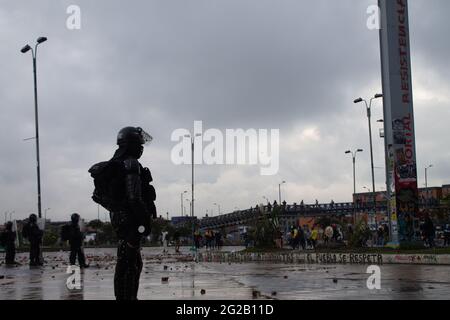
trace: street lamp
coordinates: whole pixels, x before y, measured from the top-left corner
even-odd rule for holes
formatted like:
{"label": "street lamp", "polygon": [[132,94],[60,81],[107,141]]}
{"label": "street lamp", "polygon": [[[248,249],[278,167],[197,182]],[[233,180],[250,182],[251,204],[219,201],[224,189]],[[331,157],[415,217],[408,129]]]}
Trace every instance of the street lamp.
{"label": "street lamp", "polygon": [[190,208],[189,206],[190,210],[189,215],[192,216],[192,203],[190,199],[184,199],[189,202],[190,206]]}
{"label": "street lamp", "polygon": [[353,171],[353,190],[354,188],[353,197],[354,216],[353,218],[354,222],[354,225],[356,225],[356,206],[355,202],[356,188],[356,168],[355,170],[356,157],[357,153],[362,152],[363,152],[363,149],[358,149],[354,152],[353,152],[349,150],[344,153],[346,154],[350,154],[352,155]]}
{"label": "street lamp", "polygon": [[[383,128],[379,128],[379,134],[380,138],[384,138],[383,139],[385,138],[385,133],[384,126]],[[378,121],[377,119],[377,123],[379,123],[384,124],[384,120],[383,119],[379,119]]]}
{"label": "street lamp", "polygon": [[221,215],[220,204],[214,203],[214,205],[218,206],[218,215],[220,216]]}
{"label": "street lamp", "polygon": [[51,209],[52,208],[46,208],[44,211],[44,219],[46,222],[46,215],[47,211]]}
{"label": "street lamp", "polygon": [[48,40],[46,37],[39,37],[36,42],[34,49],[28,44],[21,49],[21,53],[25,53],[31,50],[33,61],[34,85],[35,110],[35,127],[36,133],[35,137],[36,141],[36,149],[37,171],[37,178],[38,200],[38,215],[40,219],[42,217],[41,208],[41,196],[40,173],[40,166],[39,143],[39,132],[38,113],[38,109],[37,86],[37,70],[36,63],[37,49],[38,45]]}
{"label": "street lamp", "polygon": [[281,186],[282,184],[286,184],[286,181],[282,181],[278,186],[279,186],[279,205],[281,205]]}
{"label": "street lamp", "polygon": [[430,170],[433,166],[432,164],[425,167],[425,182],[426,198],[426,202],[425,207],[428,208],[429,195],[428,186],[428,175],[427,175],[429,168]]}
{"label": "street lamp", "polygon": [[195,240],[194,216],[194,167],[195,163],[194,159],[195,139],[196,137],[200,137],[201,135],[202,134],[198,133],[194,135],[196,136],[189,135],[185,135],[186,138],[190,138],[191,140],[191,157],[192,167],[191,188],[191,216],[192,222],[191,220],[192,226],[192,245],[191,249],[196,251],[196,247],[194,246]]}
{"label": "street lamp", "polygon": [[183,198],[184,194],[188,192],[187,191],[183,191],[185,192],[182,192],[180,196],[181,198],[181,216],[184,216],[184,209],[183,211],[184,206],[183,203],[184,205]]}
{"label": "street lamp", "polygon": [[191,159],[192,169],[191,186],[192,192],[191,196],[192,200],[192,218],[194,215],[194,171],[194,167],[195,163],[194,159],[195,139],[196,137],[200,137],[202,135],[199,133],[194,136],[190,135],[185,135],[185,138],[190,138],[191,140]]}
{"label": "street lamp", "polygon": [[374,169],[373,152],[372,138],[371,125],[371,110],[372,102],[374,99],[378,99],[383,97],[383,94],[374,94],[376,95],[372,98],[371,98],[369,103],[369,105],[365,99],[359,98],[355,100],[354,101],[355,104],[359,103],[364,102],[366,106],[368,120],[369,132],[370,147],[371,165],[372,182],[373,202],[373,208],[374,212],[372,213],[376,214],[376,206],[375,185]]}

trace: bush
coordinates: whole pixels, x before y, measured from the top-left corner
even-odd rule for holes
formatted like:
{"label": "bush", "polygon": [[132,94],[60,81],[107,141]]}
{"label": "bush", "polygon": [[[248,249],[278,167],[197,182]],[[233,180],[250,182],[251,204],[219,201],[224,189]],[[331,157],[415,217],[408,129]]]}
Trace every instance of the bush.
{"label": "bush", "polygon": [[255,227],[251,229],[254,231],[250,234],[250,239],[254,240],[255,247],[260,248],[275,248],[275,239],[278,231],[276,226],[278,219],[278,211],[276,207],[269,216],[269,214],[263,214],[261,218],[256,223]]}
{"label": "bush", "polygon": [[111,223],[104,223],[102,230],[98,230],[96,238],[97,243],[100,244],[113,244],[117,243],[117,238],[116,234],[113,229]]}
{"label": "bush", "polygon": [[349,246],[355,248],[361,248],[366,246],[366,242],[370,239],[371,235],[372,235],[370,230],[364,220],[360,220],[356,225],[353,233],[350,239],[349,240]]}
{"label": "bush", "polygon": [[46,246],[54,246],[57,242],[59,237],[57,232],[55,230],[51,229],[49,230],[44,232],[43,241],[43,245]]}
{"label": "bush", "polygon": [[415,241],[417,242],[402,242],[400,245],[400,250],[416,250],[425,249],[424,243],[419,241]]}

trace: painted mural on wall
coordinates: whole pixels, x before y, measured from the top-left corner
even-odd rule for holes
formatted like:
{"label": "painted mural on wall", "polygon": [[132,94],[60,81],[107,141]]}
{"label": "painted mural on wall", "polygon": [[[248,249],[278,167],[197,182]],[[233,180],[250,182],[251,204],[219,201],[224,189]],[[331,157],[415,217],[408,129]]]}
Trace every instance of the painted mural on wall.
{"label": "painted mural on wall", "polygon": [[386,157],[386,170],[387,187],[390,206],[390,216],[393,243],[414,241],[414,220],[418,214],[418,194],[415,139],[412,84],[411,75],[410,38],[407,0],[379,0],[381,15],[380,44],[381,48],[383,91]]}

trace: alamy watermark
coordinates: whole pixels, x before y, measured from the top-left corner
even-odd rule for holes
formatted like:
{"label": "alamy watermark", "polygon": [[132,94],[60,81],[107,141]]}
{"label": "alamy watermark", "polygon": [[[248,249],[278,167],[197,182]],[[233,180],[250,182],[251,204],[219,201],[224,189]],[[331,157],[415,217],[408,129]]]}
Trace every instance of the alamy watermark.
{"label": "alamy watermark", "polygon": [[82,289],[81,282],[80,268],[78,266],[74,265],[69,265],[67,268],[66,273],[71,275],[67,278],[66,282],[66,286],[69,291],[81,290]]}
{"label": "alamy watermark", "polygon": [[279,169],[279,129],[226,129],[224,134],[221,130],[212,128],[203,132],[203,121],[195,121],[193,134],[187,129],[182,128],[174,130],[171,136],[171,141],[178,143],[172,148],[171,155],[171,160],[175,165],[192,164],[192,147],[194,150],[194,164],[201,165],[260,165],[260,174],[265,176],[276,175]]}
{"label": "alamy watermark", "polygon": [[367,268],[367,269],[366,273],[370,274],[370,275],[366,282],[367,288],[370,290],[381,290],[381,268],[376,265],[372,265]]}
{"label": "alamy watermark", "polygon": [[71,5],[67,7],[66,12],[69,16],[66,20],[66,25],[67,29],[72,30],[80,30],[81,28],[81,10],[79,6],[77,5]]}
{"label": "alamy watermark", "polygon": [[380,7],[377,5],[371,5],[367,8],[366,12],[369,16],[367,19],[366,25],[369,30],[380,30]]}

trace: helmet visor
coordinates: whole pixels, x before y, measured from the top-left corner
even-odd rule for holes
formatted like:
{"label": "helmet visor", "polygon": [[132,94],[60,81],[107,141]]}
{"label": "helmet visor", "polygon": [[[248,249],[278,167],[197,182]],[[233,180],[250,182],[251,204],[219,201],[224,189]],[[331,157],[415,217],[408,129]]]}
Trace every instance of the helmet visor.
{"label": "helmet visor", "polygon": [[145,145],[150,143],[153,139],[153,137],[142,129],[142,128],[139,127],[137,128],[140,134],[141,142],[141,144]]}

